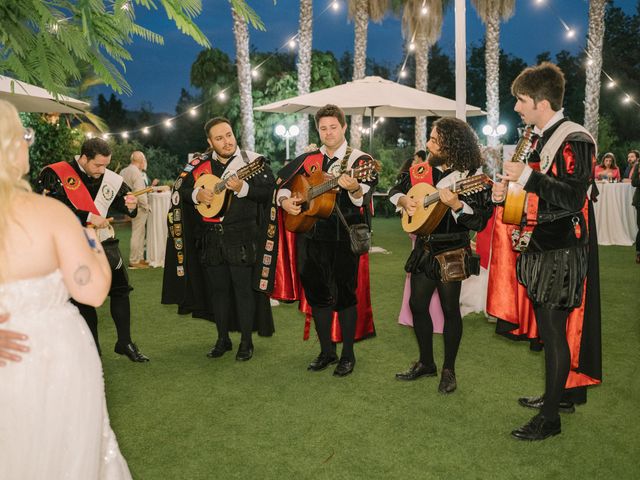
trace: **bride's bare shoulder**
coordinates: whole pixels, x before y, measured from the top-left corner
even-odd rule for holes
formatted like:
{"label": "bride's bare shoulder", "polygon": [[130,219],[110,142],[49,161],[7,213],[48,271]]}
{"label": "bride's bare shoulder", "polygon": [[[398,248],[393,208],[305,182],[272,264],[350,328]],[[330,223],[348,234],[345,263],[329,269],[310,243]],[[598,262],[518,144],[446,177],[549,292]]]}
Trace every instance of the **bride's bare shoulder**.
{"label": "bride's bare shoulder", "polygon": [[22,198],[18,197],[18,207],[21,203],[26,210],[39,217],[54,221],[57,220],[62,220],[75,217],[75,216],[69,208],[61,202],[55,199],[41,195],[29,192],[30,193],[21,194]]}

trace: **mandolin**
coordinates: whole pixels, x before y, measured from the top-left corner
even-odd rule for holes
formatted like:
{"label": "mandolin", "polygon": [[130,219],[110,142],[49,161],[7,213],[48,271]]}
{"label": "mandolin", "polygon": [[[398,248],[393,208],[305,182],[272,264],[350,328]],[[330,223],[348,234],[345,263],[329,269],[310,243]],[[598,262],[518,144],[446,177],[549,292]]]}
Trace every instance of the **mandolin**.
{"label": "mandolin", "polygon": [[[505,200],[502,219],[503,223],[508,224],[520,225],[526,209],[527,201],[527,193],[522,186],[516,182],[509,182],[507,188],[507,192]],[[519,141],[511,161],[514,162],[524,162],[530,154],[532,147],[532,142],[533,126],[529,125],[525,127],[523,135]]]}
{"label": "mandolin", "polygon": [[[439,201],[440,197],[439,190],[427,182],[414,185],[407,193],[408,197],[417,201],[418,205],[413,216],[409,216],[405,210],[403,210],[402,219],[402,227],[405,232],[418,235],[426,235],[432,233],[446,213],[449,207]],[[454,183],[451,191],[463,197],[470,194],[490,189],[493,182],[485,173],[462,179]]]}
{"label": "mandolin", "polygon": [[[308,232],[318,219],[329,217],[334,209],[336,196],[339,190],[338,185],[338,178],[319,169],[308,177],[301,174],[296,175],[289,184],[292,196],[300,199],[301,213],[297,215],[291,215],[284,212],[284,225],[288,231],[296,233]],[[347,170],[343,173],[359,180],[371,179],[376,171],[376,162],[370,158],[351,170]]]}
{"label": "mandolin", "polygon": [[[229,205],[232,195],[231,190],[226,188],[226,183],[227,179],[222,179],[212,174],[203,174],[195,182],[194,188],[201,188],[213,191],[214,197],[210,205],[201,203],[196,206],[199,213],[204,217],[208,218],[223,215]],[[239,169],[233,174],[240,180],[246,179],[251,177],[263,170],[265,160],[261,157]]]}

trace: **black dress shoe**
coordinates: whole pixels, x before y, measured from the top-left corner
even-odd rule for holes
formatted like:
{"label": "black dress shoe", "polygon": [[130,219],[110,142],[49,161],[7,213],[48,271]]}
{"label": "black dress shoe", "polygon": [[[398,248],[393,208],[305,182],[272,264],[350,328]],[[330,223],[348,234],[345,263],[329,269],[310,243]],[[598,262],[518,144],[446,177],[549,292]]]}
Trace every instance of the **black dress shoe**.
{"label": "black dress shoe", "polygon": [[[544,396],[537,397],[522,397],[518,399],[518,403],[522,406],[528,408],[537,409],[541,409],[544,404]],[[573,402],[566,400],[561,400],[559,404],[559,412],[564,413],[575,413],[575,407]]]}
{"label": "black dress shoe", "polygon": [[150,359],[139,351],[137,345],[131,342],[123,346],[118,343],[115,344],[114,352],[122,355],[126,355],[131,361],[136,362],[148,362]]}
{"label": "black dress shoe", "polygon": [[450,369],[442,369],[441,380],[438,387],[438,391],[443,394],[449,394],[455,391],[457,387],[456,377],[454,371]]}
{"label": "black dress shoe", "polygon": [[437,369],[436,364],[426,365],[421,362],[416,362],[405,372],[396,373],[395,377],[399,380],[408,381],[412,381],[417,379],[423,376],[429,376],[429,377],[437,375]]}
{"label": "black dress shoe", "polygon": [[527,424],[511,432],[512,436],[520,440],[536,441],[543,440],[547,438],[561,433],[561,424],[560,417],[554,420],[547,420],[542,414],[538,414],[531,419]]}
{"label": "black dress shoe", "polygon": [[247,361],[251,359],[253,355],[254,349],[253,344],[248,342],[241,342],[238,349],[236,356],[236,361]]}
{"label": "black dress shoe", "polygon": [[338,359],[337,355],[335,353],[329,354],[320,353],[312,362],[308,365],[307,370],[312,371],[320,371],[326,369],[330,365],[337,363]]}
{"label": "black dress shoe", "polygon": [[218,339],[214,347],[207,353],[207,357],[212,358],[218,358],[228,351],[232,350],[232,344],[231,340],[227,338],[228,339]]}
{"label": "black dress shoe", "polygon": [[343,377],[348,375],[352,373],[354,369],[355,363],[355,359],[341,358],[333,373],[334,376]]}

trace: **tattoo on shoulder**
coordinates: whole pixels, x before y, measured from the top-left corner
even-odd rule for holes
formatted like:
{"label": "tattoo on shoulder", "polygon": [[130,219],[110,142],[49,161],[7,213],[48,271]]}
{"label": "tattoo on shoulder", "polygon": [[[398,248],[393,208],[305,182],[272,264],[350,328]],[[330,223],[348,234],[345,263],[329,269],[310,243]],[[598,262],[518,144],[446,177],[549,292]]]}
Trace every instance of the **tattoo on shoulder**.
{"label": "tattoo on shoulder", "polygon": [[89,268],[85,265],[81,265],[74,273],[74,280],[79,286],[84,286],[88,284],[91,278],[91,272]]}

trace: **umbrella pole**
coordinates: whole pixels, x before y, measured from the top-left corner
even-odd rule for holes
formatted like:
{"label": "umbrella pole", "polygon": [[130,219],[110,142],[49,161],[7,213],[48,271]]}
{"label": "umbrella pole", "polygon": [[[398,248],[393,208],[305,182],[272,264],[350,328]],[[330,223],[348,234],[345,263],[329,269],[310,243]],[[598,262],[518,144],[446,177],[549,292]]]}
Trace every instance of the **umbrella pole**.
{"label": "umbrella pole", "polygon": [[371,107],[370,110],[370,119],[369,140],[369,153],[372,154],[373,142],[373,135],[374,117],[374,113],[375,107]]}

